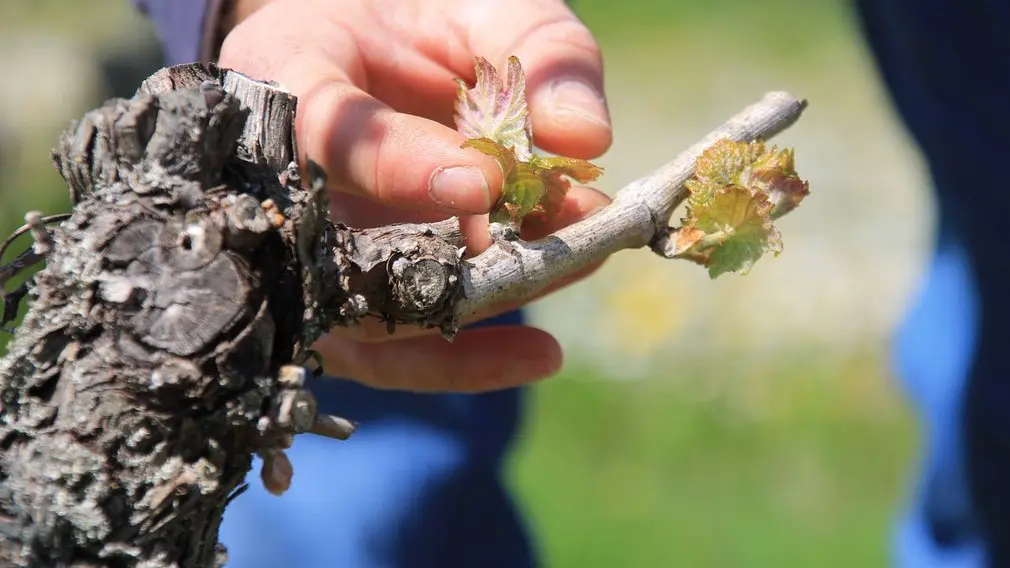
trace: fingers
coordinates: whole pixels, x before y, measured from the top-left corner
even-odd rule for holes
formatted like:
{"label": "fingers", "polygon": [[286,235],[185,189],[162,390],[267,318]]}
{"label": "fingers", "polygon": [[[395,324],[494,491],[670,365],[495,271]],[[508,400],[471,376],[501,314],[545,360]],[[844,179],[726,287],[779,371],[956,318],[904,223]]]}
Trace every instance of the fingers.
{"label": "fingers", "polygon": [[604,192],[585,186],[572,186],[566,193],[564,198],[550,216],[539,214],[531,215],[523,219],[522,236],[524,240],[531,241],[541,239],[561,229],[586,219],[611,203],[611,198]]}
{"label": "fingers", "polygon": [[562,351],[556,340],[546,332],[532,327],[514,326],[462,330],[451,343],[438,336],[428,336],[378,343],[369,343],[333,336],[324,337],[314,347],[323,356],[326,374],[353,379],[376,388],[406,390],[421,392],[482,392],[515,387],[546,378],[556,373],[562,365]]}
{"label": "fingers", "polygon": [[476,16],[470,40],[473,54],[492,58],[496,65],[503,65],[508,56],[515,55],[520,59],[527,76],[528,99],[536,144],[548,151],[571,157],[590,159],[599,156],[608,149],[612,141],[612,129],[604,93],[602,56],[593,35],[562,0],[527,0],[523,2],[502,2],[488,3],[488,15]]}
{"label": "fingers", "polygon": [[461,134],[425,118],[395,112],[348,83],[336,82],[319,86],[300,99],[297,126],[305,154],[318,160],[340,189],[368,196],[381,204],[414,211],[436,211],[457,214],[478,214],[487,212],[500,194],[502,173],[496,163],[473,150],[459,148],[465,139]]}
{"label": "fingers", "polygon": [[[260,79],[275,80],[299,97],[295,129],[302,158],[313,160],[323,167],[334,189],[366,196],[389,207],[461,215],[486,213],[501,193],[501,170],[492,159],[474,150],[460,148],[465,138],[455,130],[428,119],[398,112],[361,90],[366,76],[357,40],[342,26],[321,16],[317,4],[278,1],[264,7],[233,29],[221,48],[220,64]],[[318,12],[304,14],[311,7]]]}

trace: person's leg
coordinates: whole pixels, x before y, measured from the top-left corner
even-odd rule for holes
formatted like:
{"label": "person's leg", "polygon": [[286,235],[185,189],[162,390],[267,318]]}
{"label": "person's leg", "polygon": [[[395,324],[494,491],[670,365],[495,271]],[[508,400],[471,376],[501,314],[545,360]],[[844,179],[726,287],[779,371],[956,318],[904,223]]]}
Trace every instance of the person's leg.
{"label": "person's leg", "polygon": [[[282,565],[303,568],[353,567],[358,568],[528,568],[535,565],[531,543],[501,478],[501,463],[517,427],[522,391],[512,390],[480,395],[427,395],[375,390],[347,381],[321,381],[314,390],[325,410],[360,421],[360,428],[350,440],[341,442],[310,436],[299,436],[288,454],[295,470],[292,486],[281,498],[266,493],[258,479],[259,461],[250,475],[248,490],[227,508],[220,538],[229,551],[228,568],[275,568]],[[511,314],[487,323],[519,323],[522,316]]]}
{"label": "person's leg", "polygon": [[1010,203],[1002,166],[1010,152],[1010,105],[1010,78],[1004,62],[1010,57],[1010,36],[1002,31],[1010,20],[1010,3],[999,0],[968,0],[958,3],[936,0],[857,0],[861,23],[895,107],[923,153],[934,181],[941,226],[940,245],[923,294],[898,337],[899,369],[920,412],[928,451],[914,505],[898,533],[898,564],[901,568],[1010,567],[1010,416],[1010,379],[1005,370],[1005,353],[1010,346],[1010,303],[1005,298],[1010,285],[1010,250],[1001,237]]}
{"label": "person's leg", "polygon": [[983,564],[983,552],[975,528],[965,472],[964,441],[961,412],[964,389],[971,370],[977,333],[978,313],[974,272],[963,243],[946,219],[942,218],[938,245],[927,274],[923,288],[897,335],[895,347],[896,370],[906,386],[907,393],[919,412],[923,433],[925,453],[912,502],[897,531],[895,546],[895,564],[900,568],[980,568]]}
{"label": "person's leg", "polygon": [[1010,566],[1010,434],[1010,382],[1005,363],[1010,343],[1010,303],[1003,298],[1010,287],[1010,257],[989,231],[966,227],[973,213],[981,213],[961,203],[965,193],[955,189],[987,183],[983,167],[972,172],[964,167],[934,169],[941,213],[940,245],[923,295],[898,336],[899,369],[922,416],[928,452],[915,505],[898,534],[898,567],[903,568],[1002,568]]}

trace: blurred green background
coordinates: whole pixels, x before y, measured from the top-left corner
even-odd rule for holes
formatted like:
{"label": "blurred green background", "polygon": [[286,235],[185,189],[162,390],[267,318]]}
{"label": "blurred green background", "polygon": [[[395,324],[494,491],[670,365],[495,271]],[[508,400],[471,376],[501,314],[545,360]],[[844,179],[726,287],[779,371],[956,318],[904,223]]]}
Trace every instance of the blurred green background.
{"label": "blurred green background", "polygon": [[[537,324],[557,333],[568,353],[563,375],[536,387],[510,477],[535,528],[548,567],[870,567],[887,565],[891,526],[907,494],[916,454],[916,430],[888,361],[889,338],[915,288],[930,238],[933,214],[920,161],[894,117],[846,3],[832,0],[578,0],[576,7],[603,45],[615,132],[614,148],[599,162],[608,170],[600,187],[612,191],[655,168],[766,91],[784,89],[811,100],[802,122],[775,141],[795,147],[800,172],[811,181],[813,194],[798,212],[780,222],[786,249],[780,257],[763,259],[751,274],[710,281],[702,270],[686,263],[662,261],[643,251],[617,255],[590,281],[539,302],[532,311]],[[29,207],[54,212],[67,209],[66,191],[48,161],[48,152],[66,123],[113,94],[129,93],[159,60],[152,31],[123,0],[3,0],[0,12],[0,231],[15,228]]]}

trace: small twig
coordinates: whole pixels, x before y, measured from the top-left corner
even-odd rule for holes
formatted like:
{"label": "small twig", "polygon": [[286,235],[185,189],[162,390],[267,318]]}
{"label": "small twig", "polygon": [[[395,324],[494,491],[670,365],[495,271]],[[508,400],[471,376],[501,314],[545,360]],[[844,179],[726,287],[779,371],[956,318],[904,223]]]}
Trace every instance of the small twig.
{"label": "small twig", "polygon": [[7,264],[0,266],[0,288],[15,277],[25,269],[30,267],[42,261],[45,257],[37,253],[34,249],[31,248],[24,251],[17,257]]}
{"label": "small twig", "polygon": [[346,440],[353,434],[357,427],[355,423],[347,419],[331,415],[321,413],[316,416],[316,420],[309,430],[310,433],[339,440]]}
{"label": "small twig", "polygon": [[42,214],[36,211],[30,211],[25,216],[25,222],[31,234],[34,241],[33,248],[38,255],[45,256],[51,251],[54,245],[53,237],[46,227],[46,221]]}
{"label": "small twig", "polygon": [[[17,229],[0,244],[0,260],[9,247],[16,239],[32,230],[31,224],[27,223]],[[70,218],[71,213],[62,213],[38,218],[36,222],[45,225],[61,222]],[[33,213],[38,214],[34,212],[27,214],[26,218]]]}
{"label": "small twig", "polygon": [[[27,283],[24,283],[13,291],[9,292],[0,290],[0,297],[3,300],[2,313],[0,313],[0,326],[5,325],[12,321],[16,318],[19,306],[22,299],[28,294],[29,290]],[[0,328],[0,330],[11,334],[15,333],[15,330],[4,328]]]}
{"label": "small twig", "polygon": [[[0,299],[3,303],[0,307],[0,326],[5,325],[15,319],[20,302],[28,293],[28,284],[24,283],[10,293],[4,289],[5,285],[25,270],[41,262],[53,247],[53,241],[52,236],[46,228],[47,224],[64,221],[69,218],[70,214],[60,214],[43,217],[39,212],[29,212],[25,217],[26,223],[19,228],[0,244],[0,259],[15,240],[26,233],[31,233],[34,240],[33,246],[21,253],[8,264],[0,265]],[[0,327],[0,331],[14,334],[13,330]]]}
{"label": "small twig", "polygon": [[[0,307],[0,326],[4,326],[16,319],[19,305],[22,299],[28,294],[29,288],[27,283],[23,283],[12,291],[8,291],[4,288],[6,284],[25,269],[42,261],[45,257],[31,248],[22,253],[8,264],[0,266],[0,299],[3,303]],[[13,335],[14,330],[0,327],[0,330]]]}

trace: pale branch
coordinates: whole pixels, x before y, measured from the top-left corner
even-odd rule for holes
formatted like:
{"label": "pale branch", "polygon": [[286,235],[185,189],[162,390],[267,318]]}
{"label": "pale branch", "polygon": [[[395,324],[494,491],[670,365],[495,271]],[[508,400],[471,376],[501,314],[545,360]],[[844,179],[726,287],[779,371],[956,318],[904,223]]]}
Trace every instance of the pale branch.
{"label": "pale branch", "polygon": [[30,233],[35,244],[0,268],[0,286],[43,259],[46,265],[23,286],[3,294],[3,322],[12,316],[22,295],[29,291],[28,311],[0,364],[0,566],[203,568],[221,565],[227,556],[216,538],[225,506],[240,492],[254,454],[263,457],[262,482],[280,494],[290,485],[293,466],[284,453],[295,435],[309,433],[345,440],[356,430],[354,421],[321,413],[306,384],[318,378],[306,368],[313,343],[328,330],[378,317],[393,332],[397,324],[435,328],[452,338],[462,318],[494,303],[531,297],[554,280],[624,249],[650,246],[665,255],[670,214],[687,194],[683,188],[701,151],[720,138],[746,141],[768,138],[797,119],[805,103],[781,92],[769,95],[667,165],[618,192],[613,204],[591,217],[535,242],[522,242],[497,226],[493,247],[467,260],[457,220],[356,230],[330,221],[323,172],[311,162],[299,168],[293,132],[297,99],[276,86],[214,67],[192,64],[163,69],[146,80],[132,99],[114,99],[83,117],[62,135],[53,160],[69,187],[73,211],[67,218],[29,214],[20,233]]}
{"label": "pale branch", "polygon": [[544,239],[534,242],[501,239],[485,252],[470,260],[463,274],[463,297],[456,306],[455,317],[462,318],[499,303],[530,298],[564,276],[602,261],[617,251],[651,245],[657,253],[669,257],[669,220],[673,212],[689,196],[684,184],[693,174],[698,156],[720,139],[744,142],[769,139],[790,126],[799,118],[808,103],[785,92],[771,92],[758,102],[750,106],[654,172],[629,184],[617,192],[612,203],[591,217],[562,229]]}

